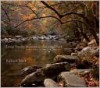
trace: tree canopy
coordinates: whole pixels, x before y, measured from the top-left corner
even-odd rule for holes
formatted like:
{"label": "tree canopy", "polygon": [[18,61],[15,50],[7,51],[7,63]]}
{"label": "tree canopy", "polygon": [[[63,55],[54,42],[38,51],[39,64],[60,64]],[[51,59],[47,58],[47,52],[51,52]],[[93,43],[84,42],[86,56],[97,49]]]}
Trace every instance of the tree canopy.
{"label": "tree canopy", "polygon": [[2,33],[7,35],[24,34],[26,33],[28,35],[35,34],[39,34],[48,33],[51,29],[52,31],[56,30],[59,33],[63,33],[70,34],[69,31],[70,31],[76,35],[77,38],[78,37],[77,34],[78,33],[84,37],[88,42],[89,40],[89,39],[87,35],[90,34],[94,37],[98,45],[99,41],[99,40],[96,34],[99,32],[99,2],[97,1],[60,1],[2,1],[1,4],[1,9],[2,13],[1,17],[2,29]]}

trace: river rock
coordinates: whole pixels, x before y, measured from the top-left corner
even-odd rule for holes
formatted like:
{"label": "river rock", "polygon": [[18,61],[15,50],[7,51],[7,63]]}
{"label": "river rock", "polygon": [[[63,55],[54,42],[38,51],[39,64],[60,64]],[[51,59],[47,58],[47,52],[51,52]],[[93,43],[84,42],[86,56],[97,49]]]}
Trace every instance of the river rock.
{"label": "river rock", "polygon": [[79,54],[75,53],[71,53],[71,56],[77,56]]}
{"label": "river rock", "polygon": [[93,63],[93,65],[95,60],[96,60],[94,56],[99,57],[99,49],[96,49],[88,46],[88,47],[83,48],[79,53],[78,51],[78,56],[81,60],[86,62],[86,61],[90,63]]}
{"label": "river rock", "polygon": [[7,43],[8,42],[8,38],[3,38],[5,39],[1,39],[1,43]]}
{"label": "river rock", "polygon": [[70,70],[70,66],[68,62],[63,62],[59,63],[49,64],[42,68],[38,69],[34,72],[30,74],[27,75],[21,82],[21,86],[25,86],[26,85],[27,86],[28,84],[28,86],[33,84],[38,85],[42,84],[45,78],[50,78],[55,79],[60,72],[65,71],[69,71]]}
{"label": "river rock", "polygon": [[59,87],[58,84],[53,80],[48,78],[44,80],[44,86],[47,87]]}
{"label": "river rock", "polygon": [[[68,55],[72,55],[70,54],[76,51],[75,50],[74,48],[64,48],[64,52]],[[69,47],[69,46],[68,45],[68,47]]]}
{"label": "river rock", "polygon": [[84,47],[79,53],[78,51],[78,56],[89,55],[91,54],[91,47]]}
{"label": "river rock", "polygon": [[62,81],[63,80],[65,88],[66,87],[86,87],[86,85],[85,80],[81,78],[77,75],[74,74],[70,72],[62,72],[59,76],[59,81]]}
{"label": "river rock", "polygon": [[59,62],[61,63],[48,64],[43,68],[43,71],[46,77],[52,78],[56,78],[56,77],[60,72],[65,71],[69,71],[70,69],[70,64],[67,62]]}
{"label": "river rock", "polygon": [[86,59],[87,60],[92,58],[92,52],[90,51],[92,51],[91,47],[87,47],[83,48],[79,53],[78,51],[78,56],[82,59]]}
{"label": "river rock", "polygon": [[82,42],[78,44],[77,43],[76,50],[80,51],[85,47],[87,46],[87,43]]}
{"label": "river rock", "polygon": [[93,53],[91,54],[99,58],[99,48],[96,49],[91,51]]}
{"label": "river rock", "polygon": [[94,69],[74,69],[69,72],[76,74],[77,75],[85,76],[84,75],[88,73],[89,73]]}
{"label": "river rock", "polygon": [[44,74],[43,73],[42,69],[41,69],[37,70],[37,71],[27,75],[21,82],[21,86],[28,86],[26,87],[31,86],[33,85],[31,84],[37,85],[42,84],[45,78]]}
{"label": "river rock", "polygon": [[54,62],[64,62],[73,63],[77,61],[78,59],[78,57],[76,56],[64,55],[58,55],[54,58]]}
{"label": "river rock", "polygon": [[93,39],[88,43],[88,46],[96,46],[97,44],[96,45],[96,41],[97,40]]}
{"label": "river rock", "polygon": [[73,47],[71,48],[75,48],[77,45],[77,43],[73,42],[69,42],[69,44]]}
{"label": "river rock", "polygon": [[29,66],[24,68],[23,68],[20,73],[20,75],[27,75],[31,73],[36,71],[38,69],[43,68],[39,66]]}

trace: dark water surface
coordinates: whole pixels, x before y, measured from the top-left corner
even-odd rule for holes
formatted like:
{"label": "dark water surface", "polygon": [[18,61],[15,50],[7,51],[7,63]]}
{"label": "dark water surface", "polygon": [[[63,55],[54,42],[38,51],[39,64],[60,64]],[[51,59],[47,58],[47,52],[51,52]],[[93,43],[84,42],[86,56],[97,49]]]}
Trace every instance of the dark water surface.
{"label": "dark water surface", "polygon": [[28,66],[38,65],[43,66],[45,66],[45,64],[50,63],[52,62],[54,57],[59,54],[66,54],[64,50],[64,48],[66,48],[67,43],[64,41],[53,41],[51,40],[45,41],[40,40],[36,41],[29,42],[25,44],[2,44],[1,47],[2,45],[1,58],[1,81],[2,87],[15,87],[19,86],[21,81],[23,77],[21,77],[17,75],[14,75],[19,72],[20,72],[20,70]]}

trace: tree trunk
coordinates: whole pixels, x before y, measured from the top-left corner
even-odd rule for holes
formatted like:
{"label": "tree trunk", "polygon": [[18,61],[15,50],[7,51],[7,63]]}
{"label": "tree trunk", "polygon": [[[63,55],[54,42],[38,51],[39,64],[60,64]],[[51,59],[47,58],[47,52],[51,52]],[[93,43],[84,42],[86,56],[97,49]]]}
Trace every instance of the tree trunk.
{"label": "tree trunk", "polygon": [[80,31],[82,35],[85,39],[86,41],[90,42],[89,38],[88,37],[84,31],[83,33],[84,28],[85,24],[84,26],[81,22],[80,24]]}

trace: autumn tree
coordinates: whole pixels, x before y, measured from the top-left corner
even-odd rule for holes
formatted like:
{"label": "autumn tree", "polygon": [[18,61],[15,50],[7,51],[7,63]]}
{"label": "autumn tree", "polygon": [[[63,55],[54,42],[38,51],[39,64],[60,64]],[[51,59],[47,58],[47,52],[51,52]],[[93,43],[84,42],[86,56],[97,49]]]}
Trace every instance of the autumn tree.
{"label": "autumn tree", "polygon": [[[34,29],[34,32],[39,32],[43,33],[48,31],[50,29],[55,29],[53,28],[60,30],[59,32],[63,31],[65,27],[66,31],[67,30],[69,26],[70,28],[68,29],[73,30],[73,32],[77,31],[78,32],[88,41],[89,41],[89,39],[87,35],[86,30],[90,30],[89,31],[93,36],[98,44],[99,44],[99,40],[96,34],[98,33],[99,27],[99,20],[98,11],[99,5],[98,1],[78,1],[72,1],[74,2],[68,1],[16,1],[12,2],[2,2],[2,7],[5,5],[9,7],[9,8],[15,10],[9,16],[9,18],[8,17],[7,15],[9,11],[6,11],[6,10],[2,8],[3,12],[4,12],[8,20],[8,22],[10,17],[11,24],[7,24],[13,26],[13,28],[18,29]],[[16,18],[17,16],[17,20]]]}

